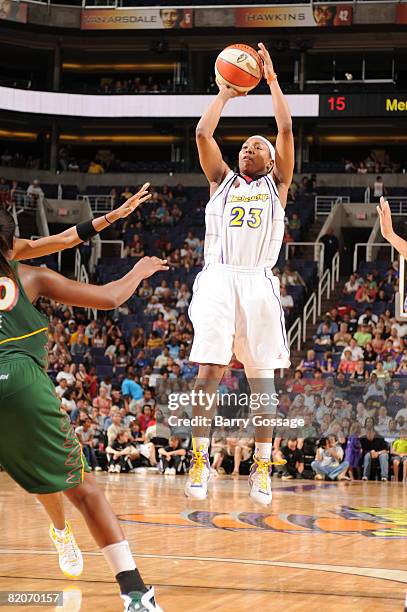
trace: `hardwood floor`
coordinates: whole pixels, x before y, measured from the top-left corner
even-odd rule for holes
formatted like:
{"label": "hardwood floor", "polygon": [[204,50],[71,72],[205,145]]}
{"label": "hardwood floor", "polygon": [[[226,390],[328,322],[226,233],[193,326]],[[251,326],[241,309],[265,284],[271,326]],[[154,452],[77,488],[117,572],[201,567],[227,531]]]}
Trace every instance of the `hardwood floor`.
{"label": "hardwood floor", "polygon": [[[366,612],[402,611],[407,585],[407,485],[392,483],[330,483],[306,481],[283,482],[273,479],[273,503],[269,509],[253,505],[247,496],[246,477],[225,477],[211,481],[210,497],[203,502],[192,502],[183,496],[184,477],[164,476],[149,472],[127,475],[96,475],[121,522],[144,579],[155,586],[159,602],[165,612],[203,611],[242,612],[250,609],[296,611],[307,612],[312,610]],[[30,590],[51,591],[71,589],[70,600],[64,607],[64,611],[115,612],[122,609],[117,587],[102,556],[90,536],[80,515],[67,503],[67,513],[84,554],[85,570],[79,581],[69,581],[60,573],[55,552],[48,536],[48,519],[39,503],[15,485],[5,473],[0,473],[0,591]],[[18,610],[33,610],[24,605]]]}

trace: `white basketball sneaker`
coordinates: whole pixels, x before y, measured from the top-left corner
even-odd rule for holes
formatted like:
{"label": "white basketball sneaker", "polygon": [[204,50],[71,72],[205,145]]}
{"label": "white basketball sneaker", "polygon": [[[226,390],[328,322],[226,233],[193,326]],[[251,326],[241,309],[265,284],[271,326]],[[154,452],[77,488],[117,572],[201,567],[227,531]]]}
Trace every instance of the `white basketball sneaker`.
{"label": "white basketball sneaker", "polygon": [[59,563],[61,571],[69,578],[77,578],[82,574],[83,568],[83,559],[82,554],[76,542],[69,523],[66,520],[66,525],[64,535],[61,537],[56,533],[53,525],[50,526],[49,534],[54,544],[59,555]]}
{"label": "white basketball sneaker", "polygon": [[124,601],[124,612],[164,612],[158,605],[155,600],[154,593],[154,588],[151,586],[147,592],[131,592],[127,595],[123,595],[121,596]]}
{"label": "white basketball sneaker", "polygon": [[271,476],[272,462],[268,460],[263,460],[255,456],[254,455],[249,477],[249,484],[250,490],[249,497],[254,501],[263,505],[268,505],[272,502],[271,481]]}
{"label": "white basketball sneaker", "polygon": [[198,500],[202,500],[207,497],[208,487],[208,483],[211,472],[209,454],[201,447],[200,451],[193,450],[191,455],[193,455],[187,481],[185,487],[184,492],[187,497]]}

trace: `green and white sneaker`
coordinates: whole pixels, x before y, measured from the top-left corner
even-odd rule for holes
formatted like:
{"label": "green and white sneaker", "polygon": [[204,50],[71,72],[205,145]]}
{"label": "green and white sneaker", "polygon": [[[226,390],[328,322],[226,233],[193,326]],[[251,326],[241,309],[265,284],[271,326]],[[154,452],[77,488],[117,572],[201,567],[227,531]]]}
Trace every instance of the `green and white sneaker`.
{"label": "green and white sneaker", "polygon": [[154,593],[154,587],[150,587],[148,591],[144,592],[137,591],[131,592],[127,595],[123,595],[121,596],[124,601],[124,612],[164,612],[158,605],[155,600]]}

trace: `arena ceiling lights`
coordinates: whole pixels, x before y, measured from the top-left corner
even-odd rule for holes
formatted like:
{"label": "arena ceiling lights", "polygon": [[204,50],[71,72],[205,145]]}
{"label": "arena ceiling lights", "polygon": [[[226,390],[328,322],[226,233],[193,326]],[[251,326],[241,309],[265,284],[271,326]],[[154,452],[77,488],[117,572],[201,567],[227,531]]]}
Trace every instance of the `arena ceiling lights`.
{"label": "arena ceiling lights", "polygon": [[[0,87],[0,110],[47,115],[60,116],[103,118],[150,118],[154,117],[165,118],[199,118],[205,111],[214,97],[210,95],[91,95],[31,91],[10,88]],[[249,95],[249,96],[231,100],[222,113],[224,117],[269,117],[273,115],[272,101],[270,95]],[[319,94],[314,94],[286,95],[293,117],[317,117],[319,113]]]}

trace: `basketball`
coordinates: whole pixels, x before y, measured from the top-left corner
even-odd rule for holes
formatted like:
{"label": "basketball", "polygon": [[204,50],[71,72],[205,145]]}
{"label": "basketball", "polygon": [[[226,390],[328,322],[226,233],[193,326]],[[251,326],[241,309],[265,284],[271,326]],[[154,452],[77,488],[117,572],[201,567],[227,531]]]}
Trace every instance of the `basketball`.
{"label": "basketball", "polygon": [[235,44],[227,47],[218,55],[215,64],[215,72],[217,81],[231,87],[240,92],[248,92],[258,85],[263,75],[263,65],[260,57],[256,50],[249,46],[244,44]]}

